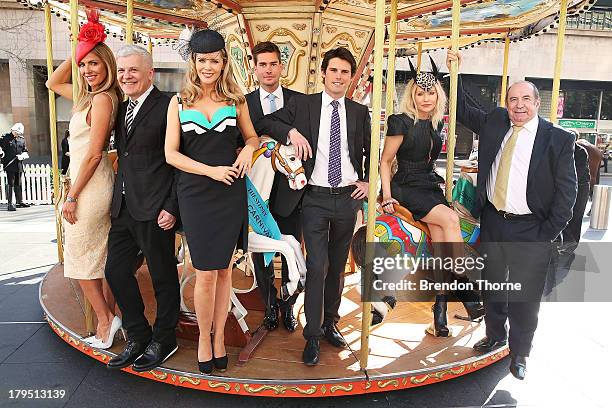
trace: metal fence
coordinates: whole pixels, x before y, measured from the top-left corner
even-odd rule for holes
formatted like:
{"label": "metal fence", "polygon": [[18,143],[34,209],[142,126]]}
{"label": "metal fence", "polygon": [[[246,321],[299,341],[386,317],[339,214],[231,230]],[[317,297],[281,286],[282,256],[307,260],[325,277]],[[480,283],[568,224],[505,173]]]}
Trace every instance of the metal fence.
{"label": "metal fence", "polygon": [[[38,164],[34,165],[24,164],[24,170],[21,174],[21,186],[23,201],[29,204],[52,204],[52,184],[51,179],[52,175],[51,166]],[[7,203],[7,179],[6,172],[0,169],[0,203]]]}

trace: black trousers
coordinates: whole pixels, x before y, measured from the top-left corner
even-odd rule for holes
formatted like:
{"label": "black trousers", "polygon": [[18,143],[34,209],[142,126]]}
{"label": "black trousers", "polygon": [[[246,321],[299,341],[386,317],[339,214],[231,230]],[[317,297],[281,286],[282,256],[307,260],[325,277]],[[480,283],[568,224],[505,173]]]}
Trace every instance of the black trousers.
{"label": "black trousers", "polygon": [[572,218],[563,232],[563,242],[568,244],[573,243],[578,244],[580,240],[582,223],[586,206],[588,201],[590,184],[587,182],[578,184],[577,197],[574,205]]}
{"label": "black trousers", "polygon": [[[105,275],[122,313],[123,327],[127,330],[129,339],[146,343],[152,339],[164,344],[176,344],[175,329],[178,323],[180,303],[179,284],[174,249],[175,235],[173,230],[165,231],[158,226],[157,220],[139,221],[133,219],[123,200],[119,216],[112,219],[108,242],[108,252]],[[144,314],[145,307],[133,269],[140,249],[144,253],[153,285],[157,306],[156,319],[152,330]]]}
{"label": "black trousers", "polygon": [[[277,304],[282,309],[293,306],[297,298],[295,294],[285,301],[277,298],[277,290],[275,286],[274,265],[272,261],[268,267],[264,267],[264,258],[262,253],[254,253],[252,258],[255,270],[255,276],[266,307],[266,311],[270,312],[270,309],[273,304]],[[301,215],[301,208],[297,206],[288,217],[283,217],[273,212],[272,215],[276,221],[282,234],[287,235],[291,235],[300,243],[302,234]],[[282,284],[289,282],[289,276],[287,263],[284,257],[282,257]]]}
{"label": "black trousers", "polygon": [[9,207],[13,202],[13,190],[16,198],[16,203],[18,204],[22,203],[22,194],[20,180],[21,173],[17,171],[18,172],[10,171],[6,171],[7,179],[7,200]]}
{"label": "black trousers", "polygon": [[350,245],[355,225],[357,212],[361,205],[362,201],[351,198],[350,193],[346,193],[334,195],[327,193],[314,192],[307,187],[302,203],[302,221],[304,238],[307,254],[306,258],[307,272],[305,295],[305,308],[306,324],[303,334],[306,339],[323,337],[322,325],[338,323],[340,317],[338,313],[341,301],[344,284],[344,273]]}
{"label": "black trousers", "polygon": [[[497,212],[490,202],[484,209],[481,219],[481,252],[486,258],[486,266],[482,278],[489,283],[521,283],[521,291],[491,290],[483,291],[485,311],[486,336],[497,341],[508,338],[510,350],[514,355],[529,356],[534,335],[537,327],[540,304],[552,251],[551,242],[538,242],[540,227],[540,220],[507,220]],[[509,322],[509,337],[507,333],[506,322]]]}

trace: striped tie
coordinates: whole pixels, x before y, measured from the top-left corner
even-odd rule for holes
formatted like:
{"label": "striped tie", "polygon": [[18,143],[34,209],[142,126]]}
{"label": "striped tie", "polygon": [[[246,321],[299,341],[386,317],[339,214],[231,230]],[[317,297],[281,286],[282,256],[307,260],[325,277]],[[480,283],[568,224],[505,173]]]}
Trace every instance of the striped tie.
{"label": "striped tie", "polygon": [[506,205],[509,176],[513,154],[518,138],[518,134],[523,127],[519,126],[512,126],[513,130],[510,137],[503,148],[497,172],[495,183],[493,199],[492,203],[497,210],[505,210]]}
{"label": "striped tie", "polygon": [[139,101],[130,99],[127,109],[125,122],[126,124],[127,133],[130,133],[133,123],[134,119],[133,115],[133,111],[136,106],[138,102]]}
{"label": "striped tie", "polygon": [[339,106],[339,101],[335,100],[331,102],[333,108],[331,116],[330,133],[329,158],[328,177],[328,181],[331,187],[337,187],[340,183],[342,179],[341,168],[341,139],[340,120],[338,108]]}

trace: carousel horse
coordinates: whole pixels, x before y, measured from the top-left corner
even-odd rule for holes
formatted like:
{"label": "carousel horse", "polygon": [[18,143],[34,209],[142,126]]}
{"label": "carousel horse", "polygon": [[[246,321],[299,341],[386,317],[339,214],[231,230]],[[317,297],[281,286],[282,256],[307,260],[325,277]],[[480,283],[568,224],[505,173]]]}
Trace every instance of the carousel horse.
{"label": "carousel horse", "polygon": [[[400,205],[394,204],[394,213],[390,214],[383,213],[377,202],[375,229],[375,242],[388,243],[385,247],[385,255],[392,257],[398,254],[407,254],[415,258],[432,256],[433,252],[432,243],[428,226],[424,222],[415,220],[409,210]],[[480,227],[478,221],[471,217],[469,212],[475,192],[473,185],[474,179],[468,175],[462,173],[453,193],[453,207],[459,216],[461,232],[465,245],[466,256],[474,257],[478,256],[477,250],[480,240]],[[455,296],[462,302],[468,313],[468,317],[460,316],[455,317],[465,320],[479,321],[485,313],[480,301],[480,297],[477,293],[470,291],[455,291]],[[365,262],[365,240],[366,226],[364,225],[355,232],[351,245],[351,249],[356,263],[362,270]],[[392,296],[384,296],[380,302],[373,302],[373,323],[380,323],[395,305],[396,299]],[[479,278],[475,276],[469,277],[461,276],[457,279],[461,281],[473,280]]]}

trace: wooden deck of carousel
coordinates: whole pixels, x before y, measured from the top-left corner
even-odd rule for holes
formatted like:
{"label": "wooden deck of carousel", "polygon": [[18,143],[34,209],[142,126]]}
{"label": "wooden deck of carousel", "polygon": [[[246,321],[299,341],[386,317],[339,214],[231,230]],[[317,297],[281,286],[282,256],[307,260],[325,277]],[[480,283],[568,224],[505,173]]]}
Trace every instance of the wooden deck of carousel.
{"label": "wooden deck of carousel", "polygon": [[[295,333],[289,333],[282,327],[269,333],[248,362],[240,367],[236,363],[240,348],[227,347],[230,363],[227,372],[207,376],[201,375],[197,369],[196,342],[179,339],[179,350],[161,367],[146,373],[135,373],[128,368],[124,371],[153,380],[200,390],[256,396],[303,397],[337,396],[395,390],[425,385],[465,375],[500,360],[508,353],[506,348],[482,355],[473,352],[472,345],[484,336],[484,324],[473,323],[454,318],[455,313],[464,313],[461,303],[449,303],[449,326],[453,335],[447,338],[435,338],[424,333],[431,319],[430,303],[416,303],[400,302],[381,324],[373,328],[370,337],[370,355],[367,373],[360,370],[358,361],[361,330],[361,305],[354,285],[345,286],[340,315],[339,329],[349,344],[351,350],[334,348],[325,341],[321,341],[321,361],[317,367],[307,367],[300,361],[304,343],[301,330],[305,322],[302,304],[303,296],[299,297],[295,309],[300,324]],[[57,264],[47,274],[40,286],[40,301],[51,327],[64,341],[78,350],[103,363],[122,350],[125,342],[117,340],[111,350],[96,350],[79,340],[87,335],[81,302],[82,294],[76,283],[64,278],[62,264]],[[147,318],[154,321],[155,305],[152,286],[145,265],[138,272],[139,283],[145,300]],[[250,311],[246,320],[252,330],[258,327],[262,319],[262,312]],[[241,274],[236,274],[234,284],[247,284]]]}

